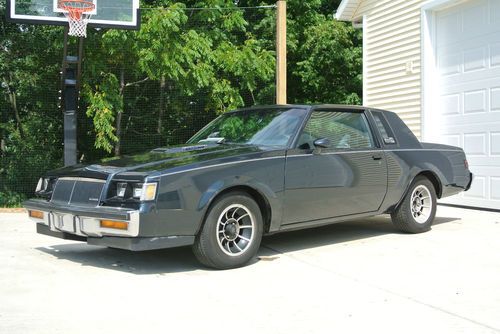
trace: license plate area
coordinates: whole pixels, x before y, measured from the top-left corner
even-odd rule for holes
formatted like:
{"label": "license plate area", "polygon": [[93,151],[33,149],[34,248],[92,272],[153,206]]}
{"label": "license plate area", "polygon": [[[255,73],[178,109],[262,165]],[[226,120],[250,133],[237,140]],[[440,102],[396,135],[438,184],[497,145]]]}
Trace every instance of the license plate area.
{"label": "license plate area", "polygon": [[54,229],[67,232],[74,233],[75,233],[76,229],[75,224],[75,220],[73,215],[57,213],[51,213],[49,216],[49,225],[51,229]]}

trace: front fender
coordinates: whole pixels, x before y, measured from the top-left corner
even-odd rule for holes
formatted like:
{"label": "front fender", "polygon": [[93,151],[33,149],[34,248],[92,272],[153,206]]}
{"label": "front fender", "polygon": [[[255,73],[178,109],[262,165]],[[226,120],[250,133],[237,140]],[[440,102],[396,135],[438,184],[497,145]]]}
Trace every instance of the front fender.
{"label": "front fender", "polygon": [[261,197],[270,209],[271,213],[270,231],[278,230],[281,223],[282,211],[282,201],[281,194],[279,194],[266,184],[248,176],[231,176],[220,180],[216,181],[209,186],[206,191],[202,193],[198,205],[197,210],[203,213],[202,216],[203,218],[199,225],[201,227],[208,210],[217,197],[232,190],[251,190],[256,193]]}

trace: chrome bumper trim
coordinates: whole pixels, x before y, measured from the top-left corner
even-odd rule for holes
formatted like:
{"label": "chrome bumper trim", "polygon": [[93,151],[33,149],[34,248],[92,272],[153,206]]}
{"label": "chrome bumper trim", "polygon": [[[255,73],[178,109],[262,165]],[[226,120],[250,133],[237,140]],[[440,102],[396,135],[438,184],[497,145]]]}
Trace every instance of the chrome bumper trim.
{"label": "chrome bumper trim", "polygon": [[[34,200],[23,202],[23,206],[28,210],[36,210],[44,213],[44,219],[29,217],[33,221],[48,226],[51,231],[68,233],[84,237],[100,237],[107,236],[130,237],[135,237],[139,236],[140,218],[139,210],[127,210],[119,208],[113,208],[97,207],[93,208],[73,207],[65,207],[54,205],[49,202]],[[128,230],[123,230],[104,228],[100,227],[100,219],[124,221],[128,223]]]}

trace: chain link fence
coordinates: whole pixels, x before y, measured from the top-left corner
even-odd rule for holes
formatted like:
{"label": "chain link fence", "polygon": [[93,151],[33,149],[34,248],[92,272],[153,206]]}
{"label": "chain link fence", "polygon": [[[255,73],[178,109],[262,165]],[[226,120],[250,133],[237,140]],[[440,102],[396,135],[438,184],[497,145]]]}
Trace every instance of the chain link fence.
{"label": "chain link fence", "polygon": [[[274,72],[275,68],[275,7],[270,7],[233,8],[142,8],[141,29],[137,31],[109,30],[90,28],[85,43],[85,53],[78,113],[78,158],[83,164],[116,155],[127,155],[145,151],[158,147],[183,143],[207,123],[219,114],[234,108],[262,104],[273,104],[275,100]],[[5,52],[0,66],[2,87],[0,140],[0,206],[15,206],[32,195],[38,179],[45,171],[63,166],[63,112],[61,106],[61,81],[60,72],[62,60],[64,27],[18,25],[9,23],[2,17],[2,37],[0,48]],[[77,43],[75,38],[68,47],[75,48]]]}

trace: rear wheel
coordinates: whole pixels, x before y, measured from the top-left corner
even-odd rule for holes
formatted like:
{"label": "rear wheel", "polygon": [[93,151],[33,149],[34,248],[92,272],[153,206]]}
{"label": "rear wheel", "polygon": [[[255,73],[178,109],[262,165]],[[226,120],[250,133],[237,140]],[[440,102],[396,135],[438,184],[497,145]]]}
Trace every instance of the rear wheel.
{"label": "rear wheel", "polygon": [[437,198],[435,188],[430,180],[423,176],[418,176],[413,182],[408,192],[400,205],[391,215],[392,220],[395,227],[402,231],[410,233],[421,233],[430,230],[436,213],[436,200]]}
{"label": "rear wheel", "polygon": [[256,254],[260,246],[263,232],[263,223],[262,214],[258,205],[250,196],[245,193],[239,192],[231,192],[220,197],[211,205],[203,225],[195,241],[193,248],[194,254],[201,263],[209,267],[220,269],[229,269],[242,266],[249,262]]}

